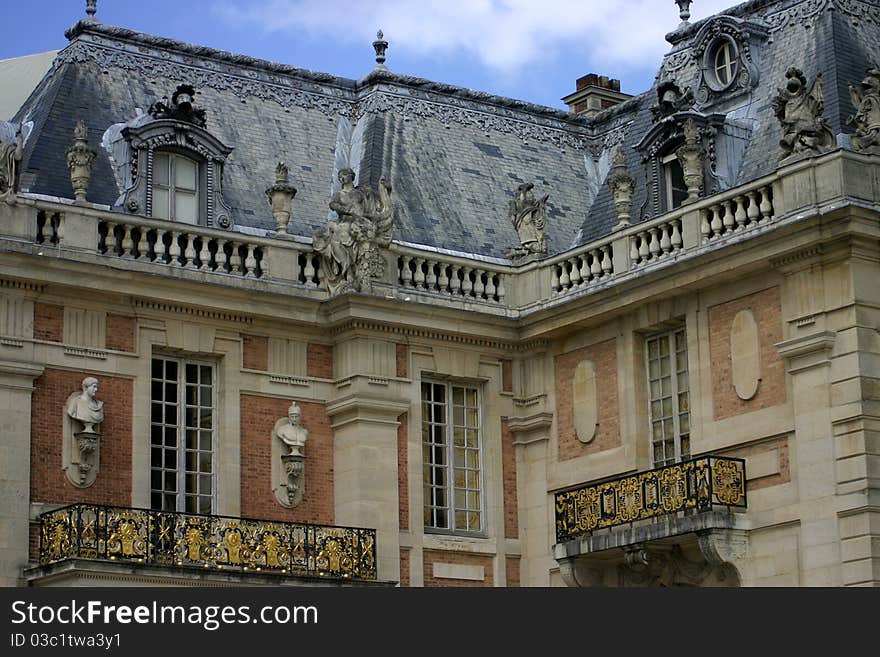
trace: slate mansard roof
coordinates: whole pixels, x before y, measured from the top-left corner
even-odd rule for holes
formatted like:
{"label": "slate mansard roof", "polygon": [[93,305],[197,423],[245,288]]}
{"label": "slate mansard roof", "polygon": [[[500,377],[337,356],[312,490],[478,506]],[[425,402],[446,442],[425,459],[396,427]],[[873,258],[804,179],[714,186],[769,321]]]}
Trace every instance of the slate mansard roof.
{"label": "slate mansard roof", "polygon": [[800,67],[810,82],[822,72],[826,120],[835,134],[850,132],[845,119],[854,112],[846,87],[861,80],[867,67],[880,64],[880,3],[876,0],[752,0],[724,12],[729,22],[748,23],[758,35],[748,50],[754,69],[749,91],[732,97],[700,98],[700,60],[694,46],[719,20],[719,15],[678,29],[667,37],[673,47],[663,60],[652,90],[588,119],[558,110],[380,70],[358,81],[272,63],[81,20],[66,33],[71,41],[14,119],[34,123],[25,148],[21,185],[24,192],[68,198],[72,196],[65,157],[77,119],[85,119],[97,158],[88,193],[90,202],[114,206],[122,193],[109,149],[99,144],[111,126],[129,121],[184,82],[197,87],[197,104],[208,112],[207,130],[233,149],[225,165],[223,194],[237,229],[273,231],[274,223],[264,190],[274,183],[275,164],[282,159],[290,167],[290,181],[297,189],[288,233],[308,237],[331,216],[328,205],[339,169],[348,165],[359,172],[358,182],[376,188],[381,175],[391,180],[396,213],[394,240],[499,258],[519,240],[507,217],[508,204],[520,182],[534,182],[536,194],[549,194],[547,240],[551,255],[609,234],[617,219],[606,182],[612,147],[626,146],[628,169],[638,182],[633,205],[633,222],[653,218],[647,194],[652,181],[649,166],[634,148],[656,124],[651,109],[657,102],[657,85],[669,78],[697,94],[696,112],[724,114],[712,191],[720,191],[766,175],[776,168],[780,131],[770,103],[790,66]]}

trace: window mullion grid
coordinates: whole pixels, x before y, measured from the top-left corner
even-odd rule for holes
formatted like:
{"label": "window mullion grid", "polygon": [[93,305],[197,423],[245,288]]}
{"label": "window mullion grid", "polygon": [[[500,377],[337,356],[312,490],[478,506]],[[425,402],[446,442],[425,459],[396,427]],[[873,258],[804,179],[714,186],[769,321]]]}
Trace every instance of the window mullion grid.
{"label": "window mullion grid", "polygon": [[679,408],[678,367],[678,354],[676,342],[676,337],[677,331],[672,331],[665,337],[668,341],[669,357],[670,362],[669,366],[670,378],[671,407],[673,424],[675,461],[679,463],[682,459],[682,453],[681,436],[679,418]]}
{"label": "window mullion grid", "polygon": [[177,380],[177,408],[178,412],[177,423],[177,485],[176,508],[177,512],[185,512],[186,486],[186,480],[185,465],[186,461],[185,422],[186,409],[185,398],[185,374],[186,364],[180,361],[177,368],[178,375]]}
{"label": "window mullion grid", "polygon": [[457,512],[455,478],[455,456],[454,433],[455,426],[454,419],[454,404],[451,384],[445,383],[445,390],[446,409],[445,413],[446,421],[445,431],[446,441],[446,473],[447,505],[449,510],[447,514],[447,528],[453,531],[457,531]]}

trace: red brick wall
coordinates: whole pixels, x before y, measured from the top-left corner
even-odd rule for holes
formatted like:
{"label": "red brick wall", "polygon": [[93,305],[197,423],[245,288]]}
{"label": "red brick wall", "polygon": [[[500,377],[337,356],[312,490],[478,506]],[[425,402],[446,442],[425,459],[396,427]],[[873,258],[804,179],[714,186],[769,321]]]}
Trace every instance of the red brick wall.
{"label": "red brick wall", "polygon": [[507,417],[501,417],[502,454],[504,509],[505,538],[518,538],[519,534],[518,527],[518,522],[516,457],[515,448],[513,444],[513,436],[509,429]]}
{"label": "red brick wall", "polygon": [[36,381],[32,399],[31,492],[31,501],[62,504],[78,502],[125,506],[131,506],[132,472],[132,424],[133,380],[103,375],[97,376],[99,383],[97,398],[104,401],[104,420],[101,426],[102,436],[100,444],[100,469],[95,483],[89,488],[81,489],[74,486],[68,481],[62,469],[63,423],[65,419],[65,405],[72,392],[81,392],[82,380],[91,374],[47,368]]}
{"label": "red brick wall", "polygon": [[507,359],[501,361],[502,367],[502,392],[513,392],[513,379],[512,375],[513,365],[511,360]]}
{"label": "red brick wall", "polygon": [[[717,420],[785,403],[786,396],[784,363],[774,344],[782,341],[781,299],[779,286],[709,308],[710,351],[713,391],[714,418]],[[730,346],[730,333],[734,317],[742,310],[751,310],[758,326],[760,345],[761,378],[756,395],[751,400],[742,400],[738,396],[733,385]]]}
{"label": "red brick wall", "polygon": [[402,378],[408,378],[408,350],[407,345],[399,343],[396,346],[396,376]]}
{"label": "red brick wall", "polygon": [[268,338],[264,336],[256,336],[244,334],[242,337],[243,361],[243,368],[264,371],[268,371]]}
{"label": "red brick wall", "polygon": [[747,458],[746,469],[747,478],[749,476],[748,465],[748,457],[753,457],[773,450],[777,450],[779,469],[779,473],[747,481],[747,493],[757,490],[786,483],[791,480],[790,469],[789,443],[787,437],[782,437],[770,441],[737,449],[721,451],[717,453],[722,456],[743,458]]}
{"label": "red brick wall", "polygon": [[399,491],[399,529],[406,530],[409,528],[408,523],[409,503],[408,494],[408,413],[405,413],[398,417],[399,424],[397,432],[398,442],[398,469]]}
{"label": "red brick wall", "polygon": [[314,343],[308,343],[307,348],[307,372],[309,377],[333,379],[333,351],[332,346]]}
{"label": "red brick wall", "polygon": [[410,587],[410,548],[400,548],[400,587]]}
{"label": "red brick wall", "polygon": [[507,556],[506,559],[506,571],[507,587],[521,587],[520,578],[520,557]]}
{"label": "red brick wall", "polygon": [[[489,555],[456,552],[441,550],[423,550],[424,587],[494,587],[493,566],[493,557]],[[485,579],[481,581],[440,578],[434,577],[433,568],[434,562],[453,564],[484,566]]]}
{"label": "red brick wall", "polygon": [[106,348],[109,349],[131,353],[135,352],[136,330],[136,321],[134,317],[125,316],[113,314],[107,314],[106,319]]}
{"label": "red brick wall", "polygon": [[[557,402],[557,417],[559,441],[559,460],[566,460],[614,448],[620,445],[618,396],[617,383],[617,362],[616,343],[613,339],[601,343],[556,356],[555,361],[555,375]],[[576,367],[583,360],[591,360],[595,365],[597,381],[598,409],[599,424],[594,439],[589,443],[585,444],[579,441],[575,431],[572,382]]]}
{"label": "red brick wall", "polygon": [[63,342],[64,310],[62,306],[42,303],[35,303],[34,308],[34,338],[38,340],[43,340],[55,342]]}
{"label": "red brick wall", "polygon": [[241,512],[243,517],[281,521],[334,525],[333,437],[330,421],[322,404],[297,402],[302,411],[301,424],[310,432],[305,448],[305,490],[302,502],[292,509],[280,506],[272,490],[272,431],[277,420],[287,416],[290,400],[243,394],[240,398],[241,438]]}

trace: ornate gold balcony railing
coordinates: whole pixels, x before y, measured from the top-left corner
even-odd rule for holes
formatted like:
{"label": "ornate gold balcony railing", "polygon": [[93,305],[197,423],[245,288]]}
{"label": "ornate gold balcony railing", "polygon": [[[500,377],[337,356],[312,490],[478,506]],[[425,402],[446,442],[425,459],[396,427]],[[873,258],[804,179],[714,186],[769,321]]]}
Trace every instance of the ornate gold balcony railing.
{"label": "ornate gold balcony railing", "polygon": [[75,504],[40,515],[39,560],[44,565],[68,559],[119,561],[172,568],[197,568],[216,571],[273,573],[278,575],[367,580],[376,580],[376,531],[367,529],[279,522],[220,516],[212,516],[84,504]]}
{"label": "ornate gold balcony railing", "polygon": [[719,506],[746,508],[745,463],[744,459],[705,456],[680,463],[556,494],[555,498],[556,520],[556,541],[560,543],[588,535],[593,531],[688,510],[703,511]]}

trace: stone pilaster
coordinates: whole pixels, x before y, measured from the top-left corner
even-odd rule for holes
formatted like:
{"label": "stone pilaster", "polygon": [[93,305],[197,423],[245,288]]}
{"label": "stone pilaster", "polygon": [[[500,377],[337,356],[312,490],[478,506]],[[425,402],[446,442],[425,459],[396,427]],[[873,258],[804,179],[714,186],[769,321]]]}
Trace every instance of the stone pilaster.
{"label": "stone pilaster", "polygon": [[42,374],[44,367],[22,362],[1,361],[0,366],[0,408],[2,408],[0,430],[4,438],[0,450],[0,529],[0,586],[16,586],[29,559],[29,540],[31,428],[31,399],[35,379]]}

